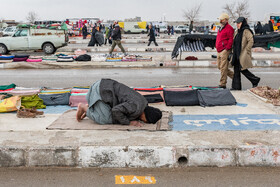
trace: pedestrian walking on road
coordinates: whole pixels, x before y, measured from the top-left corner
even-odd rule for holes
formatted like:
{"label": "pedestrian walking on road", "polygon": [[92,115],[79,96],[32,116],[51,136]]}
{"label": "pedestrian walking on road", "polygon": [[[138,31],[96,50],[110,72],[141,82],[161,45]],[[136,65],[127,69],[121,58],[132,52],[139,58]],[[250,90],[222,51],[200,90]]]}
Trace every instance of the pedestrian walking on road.
{"label": "pedestrian walking on road", "polygon": [[193,30],[193,23],[195,22],[191,21],[189,28],[189,34],[192,34]]}
{"label": "pedestrian walking on road", "polygon": [[113,45],[112,43],[111,49],[109,53],[111,55],[116,45],[118,45],[118,46],[125,55],[126,55],[126,53],[121,43],[121,32],[120,27],[117,23],[115,26],[115,29],[114,29],[110,38],[111,39],[113,40]]}
{"label": "pedestrian walking on road", "polygon": [[89,46],[93,46],[97,45],[97,43],[95,35],[98,31],[97,32],[96,26],[93,26],[92,30],[91,39],[88,45]]}
{"label": "pedestrian walking on road", "polygon": [[88,105],[83,104],[79,103],[76,115],[76,118],[79,122],[85,118],[86,116],[92,120],[99,124],[118,124],[134,126],[144,126],[140,121],[147,123],[155,123],[162,118],[162,113],[159,109],[152,107],[148,106],[148,103],[144,96],[135,91],[127,86],[114,80],[108,79],[102,79],[94,83],[89,90],[86,97]]}
{"label": "pedestrian walking on road", "polygon": [[262,35],[263,33],[263,29],[262,25],[260,21],[258,21],[257,25],[255,27],[255,34],[258,35]]}
{"label": "pedestrian walking on road", "polygon": [[87,39],[86,38],[88,34],[87,28],[86,24],[84,24],[82,30],[83,39]]}
{"label": "pedestrian walking on road", "polygon": [[174,26],[172,24],[171,29],[171,35],[174,35]]}
{"label": "pedestrian walking on road", "polygon": [[149,40],[148,46],[150,46],[151,42],[154,42],[155,46],[158,46],[157,41],[156,43],[155,32],[152,26],[153,25],[149,25],[149,31],[148,36],[150,37]]}
{"label": "pedestrian walking on road", "polygon": [[171,28],[168,24],[167,29],[168,34],[169,36],[171,32]]}
{"label": "pedestrian walking on road", "polygon": [[228,58],[231,52],[233,41],[234,29],[228,24],[229,18],[228,14],[224,13],[219,17],[219,19],[221,24],[221,28],[218,31],[218,32],[216,40],[216,49],[218,53],[217,57],[217,61],[218,69],[220,70],[221,74],[219,87],[222,88],[226,88],[227,80],[227,76],[233,79],[233,73],[234,72],[229,69],[229,62]]}
{"label": "pedestrian walking on road", "polygon": [[104,45],[108,44],[107,43],[107,39],[108,41],[110,37],[109,33],[110,35],[110,31],[108,27],[105,27],[105,41]]}
{"label": "pedestrian walking on road", "polygon": [[232,64],[234,67],[234,76],[232,84],[232,90],[240,90],[242,89],[241,80],[241,73],[252,83],[252,87],[257,87],[259,82],[260,82],[260,78],[256,76],[247,69],[253,67],[252,60],[252,54],[251,50],[254,43],[253,32],[250,28],[247,22],[247,20],[243,17],[239,17],[236,21],[237,26],[237,30],[234,35],[233,52]]}

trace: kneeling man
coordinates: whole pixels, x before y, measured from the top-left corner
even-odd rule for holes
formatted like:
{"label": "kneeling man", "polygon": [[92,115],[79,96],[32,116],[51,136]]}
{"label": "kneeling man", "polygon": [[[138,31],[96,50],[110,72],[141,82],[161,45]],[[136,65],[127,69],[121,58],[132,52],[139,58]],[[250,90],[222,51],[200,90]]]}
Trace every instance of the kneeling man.
{"label": "kneeling man", "polygon": [[146,123],[151,123],[155,124],[162,117],[162,113],[159,109],[149,106],[147,101],[142,95],[125,85],[114,80],[108,79],[102,79],[94,83],[89,90],[86,97],[88,105],[83,104],[79,103],[76,118],[79,122],[86,117],[86,116],[94,121],[99,124],[118,124],[138,126],[144,125],[138,121],[140,120]]}

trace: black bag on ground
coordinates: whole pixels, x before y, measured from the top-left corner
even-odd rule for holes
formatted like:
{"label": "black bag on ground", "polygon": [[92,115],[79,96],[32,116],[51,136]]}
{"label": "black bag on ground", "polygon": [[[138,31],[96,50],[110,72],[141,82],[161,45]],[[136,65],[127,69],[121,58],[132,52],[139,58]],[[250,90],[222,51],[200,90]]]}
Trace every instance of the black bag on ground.
{"label": "black bag on ground", "polygon": [[144,96],[148,102],[149,103],[156,103],[163,102],[163,99],[160,94],[152,94],[150,95],[144,95]]}
{"label": "black bag on ground", "polygon": [[164,90],[164,96],[165,102],[167,106],[192,106],[199,105],[198,94],[197,95],[197,90],[179,91],[168,91]]}
{"label": "black bag on ground", "polygon": [[91,56],[86,54],[82,55],[81,55],[76,58],[76,61],[91,61]]}
{"label": "black bag on ground", "polygon": [[224,89],[222,90],[198,90],[198,97],[200,106],[204,107],[209,106],[221,106],[232,105],[236,105],[236,100],[232,94],[231,93],[229,89]]}

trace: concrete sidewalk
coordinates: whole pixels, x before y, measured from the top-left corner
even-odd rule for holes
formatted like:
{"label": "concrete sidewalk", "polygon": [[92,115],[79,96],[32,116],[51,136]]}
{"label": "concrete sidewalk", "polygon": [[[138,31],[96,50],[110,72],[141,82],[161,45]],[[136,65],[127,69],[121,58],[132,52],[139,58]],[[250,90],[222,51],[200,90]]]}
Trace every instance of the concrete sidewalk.
{"label": "concrete sidewalk", "polygon": [[[150,132],[142,131],[109,131],[111,130],[100,131],[46,130],[46,128],[62,114],[60,113],[46,113],[44,118],[24,119],[17,118],[15,113],[4,114],[0,114],[0,167],[14,167],[23,166],[27,167],[40,166],[93,167],[146,167],[150,168],[161,167],[194,166],[216,166],[220,167],[231,166],[280,166],[280,135],[280,108],[264,102],[260,100],[246,91],[235,91],[233,94],[239,104],[235,106],[227,106],[203,108],[198,106],[188,107],[168,107],[163,104],[153,104],[154,106],[164,110],[172,111],[174,121],[183,118],[180,125],[197,127],[197,130],[165,131]],[[259,116],[272,115],[275,119],[259,121],[255,120],[242,124],[243,117],[239,122],[241,124],[236,128],[246,127],[247,130],[236,130],[232,131],[222,130],[215,131],[207,130],[198,130],[209,123],[201,119],[206,124],[199,124],[194,121],[191,125],[189,120],[192,116],[203,115],[211,116],[218,115],[244,115]],[[264,123],[274,126],[264,128],[260,128]],[[260,123],[257,128],[251,128],[255,122]],[[177,123],[171,122],[175,130]],[[227,122],[224,126],[229,126]]]}

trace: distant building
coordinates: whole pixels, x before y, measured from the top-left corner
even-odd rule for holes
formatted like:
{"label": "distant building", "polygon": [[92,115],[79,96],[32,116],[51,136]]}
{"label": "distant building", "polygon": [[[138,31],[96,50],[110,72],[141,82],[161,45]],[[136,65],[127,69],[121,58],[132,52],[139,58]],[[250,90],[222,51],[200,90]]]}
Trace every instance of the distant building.
{"label": "distant building", "polygon": [[141,17],[137,17],[133,18],[128,18],[123,21],[125,22],[141,22]]}
{"label": "distant building", "polygon": [[15,26],[19,24],[19,23],[14,20],[2,20],[2,22],[0,22],[0,24],[4,27],[11,26]]}

